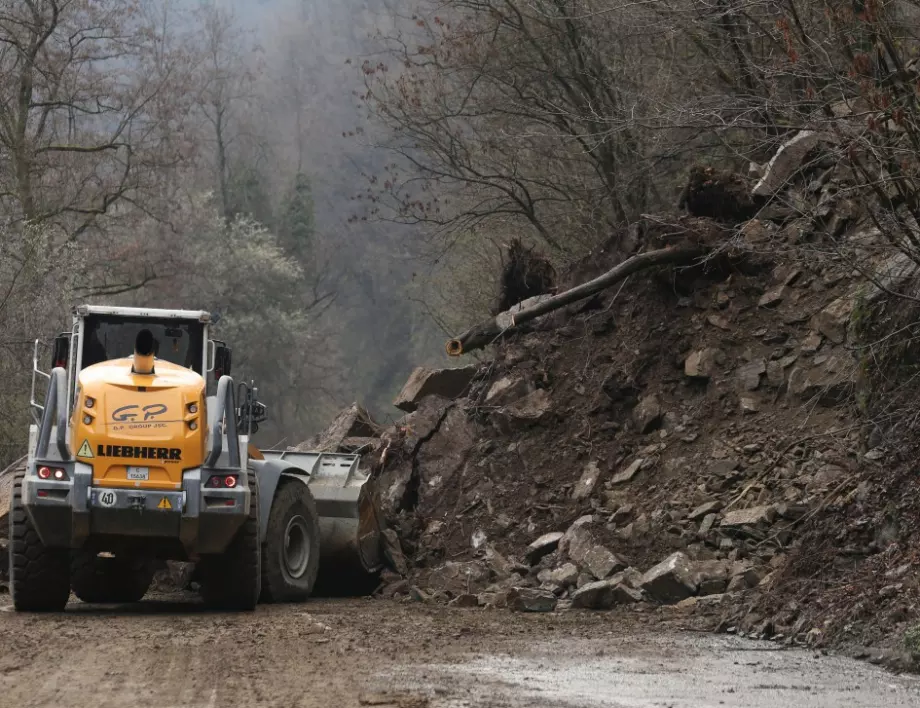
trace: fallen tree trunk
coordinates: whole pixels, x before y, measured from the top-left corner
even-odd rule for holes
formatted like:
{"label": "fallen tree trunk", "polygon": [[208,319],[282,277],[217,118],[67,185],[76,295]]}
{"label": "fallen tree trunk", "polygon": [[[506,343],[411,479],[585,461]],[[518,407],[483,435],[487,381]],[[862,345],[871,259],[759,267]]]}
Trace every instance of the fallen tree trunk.
{"label": "fallen tree trunk", "polygon": [[447,342],[446,347],[449,356],[458,356],[488,346],[517,327],[555,310],[588,297],[608,288],[636,272],[660,265],[690,263],[708,251],[700,246],[687,246],[659,249],[633,256],[602,275],[588,282],[551,297],[541,296],[528,301],[499,314],[494,318],[479,324]]}

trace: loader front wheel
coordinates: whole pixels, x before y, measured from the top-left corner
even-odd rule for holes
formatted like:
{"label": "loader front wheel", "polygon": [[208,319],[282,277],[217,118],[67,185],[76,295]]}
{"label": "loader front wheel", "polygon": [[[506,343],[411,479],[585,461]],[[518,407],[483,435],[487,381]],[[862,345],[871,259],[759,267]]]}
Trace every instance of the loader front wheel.
{"label": "loader front wheel", "polygon": [[262,602],[294,602],[306,600],[312,592],[319,570],[320,531],[315,501],[309,488],[297,480],[286,480],[279,487],[272,504],[263,551]]}
{"label": "loader front wheel", "polygon": [[220,554],[202,556],[198,568],[201,581],[201,594],[206,604],[217,609],[232,611],[250,611],[255,609],[259,598],[261,582],[261,558],[259,539],[259,513],[258,486],[254,472],[250,470],[248,476],[250,495],[249,515],[226,550]]}
{"label": "loader front wheel", "polygon": [[15,473],[10,509],[10,533],[9,559],[10,585],[14,609],[18,611],[44,612],[61,611],[65,608],[70,594],[69,574],[69,550],[65,548],[47,548],[41,541],[22,503],[22,482],[25,475],[25,469]]}
{"label": "loader front wheel", "polygon": [[154,573],[153,564],[146,558],[126,558],[98,556],[95,552],[84,550],[77,550],[72,552],[70,584],[74,594],[85,603],[131,603],[140,601],[146,593],[152,581]]}

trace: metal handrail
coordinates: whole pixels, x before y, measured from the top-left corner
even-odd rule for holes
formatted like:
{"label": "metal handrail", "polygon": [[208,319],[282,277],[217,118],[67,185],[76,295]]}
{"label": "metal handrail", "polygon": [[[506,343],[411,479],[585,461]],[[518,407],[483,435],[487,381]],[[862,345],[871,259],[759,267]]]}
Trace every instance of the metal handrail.
{"label": "metal handrail", "polygon": [[240,457],[239,434],[237,424],[233,380],[230,376],[224,375],[219,379],[216,396],[216,406],[214,424],[209,432],[210,436],[210,450],[204,463],[205,467],[214,467],[222,452],[223,446],[220,424],[222,418],[226,419],[226,425],[230,466],[234,468],[240,468]]}
{"label": "metal handrail", "polygon": [[36,411],[44,412],[44,406],[38,403],[36,399],[36,392],[37,374],[48,380],[52,377],[38,368],[39,348],[42,344],[40,339],[35,339],[33,347],[33,360],[32,375],[30,395],[30,407],[33,418],[37,424],[39,421]]}
{"label": "metal handrail", "polygon": [[54,415],[57,416],[56,444],[62,461],[69,461],[71,456],[66,436],[67,432],[67,407],[62,402],[67,400],[65,395],[66,377],[66,369],[59,367],[54,367],[49,376],[50,381],[45,404],[43,408],[36,451],[36,458],[39,459],[47,457]]}

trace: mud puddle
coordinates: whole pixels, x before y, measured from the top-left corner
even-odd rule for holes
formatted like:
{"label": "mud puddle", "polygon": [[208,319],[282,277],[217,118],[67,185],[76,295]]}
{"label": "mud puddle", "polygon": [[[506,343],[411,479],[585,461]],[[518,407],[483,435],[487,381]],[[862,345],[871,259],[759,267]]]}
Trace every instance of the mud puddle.
{"label": "mud puddle", "polygon": [[608,640],[544,642],[501,653],[475,655],[458,664],[432,663],[409,670],[404,679],[411,682],[414,673],[418,687],[433,696],[431,705],[446,708],[506,708],[564,706],[587,708],[884,708],[896,706],[920,706],[920,679],[897,677],[873,666],[843,658],[825,657],[803,650],[788,650],[766,643],[756,643],[725,636],[668,634],[646,636],[612,637]]}

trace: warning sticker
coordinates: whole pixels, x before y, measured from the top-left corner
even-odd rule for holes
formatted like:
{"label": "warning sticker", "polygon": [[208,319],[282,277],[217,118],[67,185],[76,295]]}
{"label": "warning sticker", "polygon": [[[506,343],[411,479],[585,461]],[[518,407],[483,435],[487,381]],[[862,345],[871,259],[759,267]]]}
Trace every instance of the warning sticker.
{"label": "warning sticker", "polygon": [[78,457],[94,458],[88,439],[85,439],[82,444],[77,454]]}
{"label": "warning sticker", "polygon": [[158,509],[171,510],[172,506],[168,498],[167,497],[163,497],[157,506]]}

